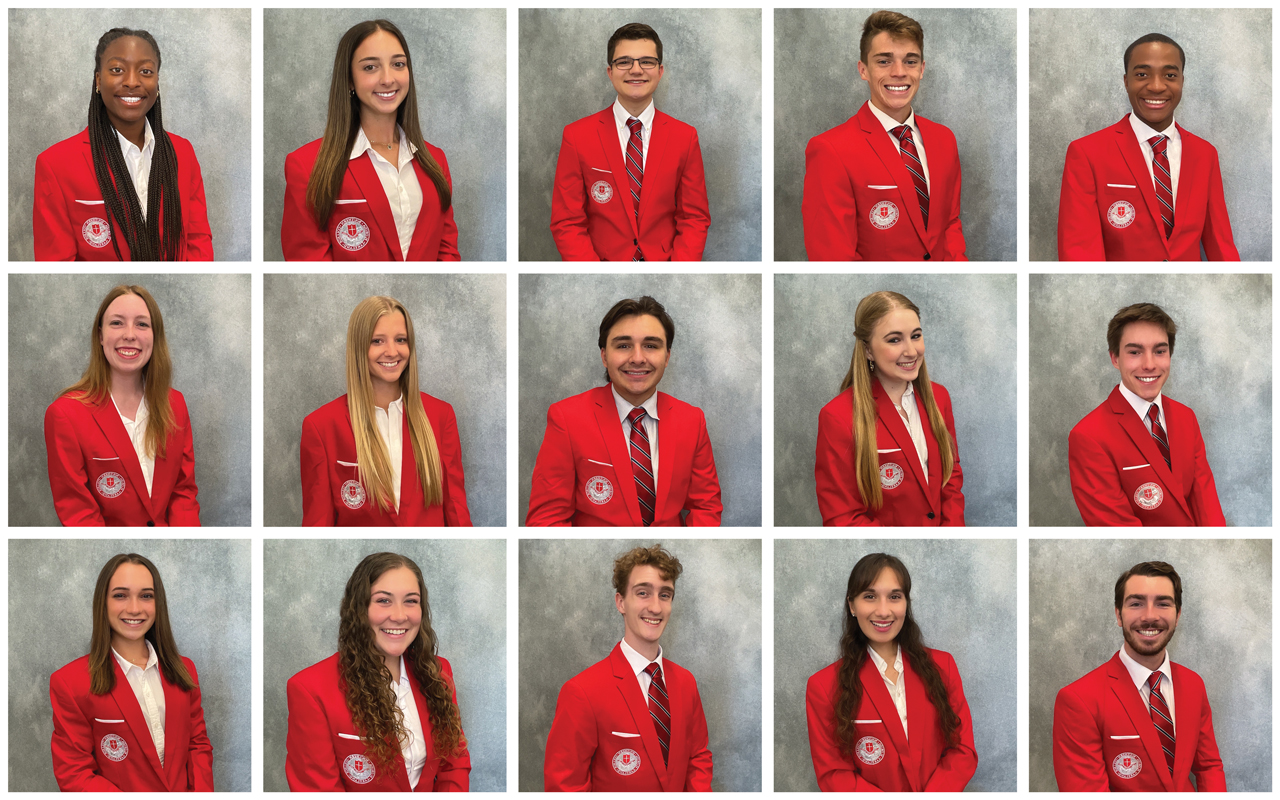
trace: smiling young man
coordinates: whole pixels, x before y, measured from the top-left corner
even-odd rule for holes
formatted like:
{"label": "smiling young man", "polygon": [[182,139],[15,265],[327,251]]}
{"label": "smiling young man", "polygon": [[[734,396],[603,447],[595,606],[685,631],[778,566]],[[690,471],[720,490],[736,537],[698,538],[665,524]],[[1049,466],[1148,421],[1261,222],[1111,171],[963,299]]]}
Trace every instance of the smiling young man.
{"label": "smiling young man", "polygon": [[546,432],[535,464],[526,526],[719,526],[722,512],[720,487],[703,411],[656,390],[670,361],[675,332],[674,322],[659,302],[649,296],[619,301],[606,314],[599,327],[600,358],[606,370],[607,384],[553,404],[548,411]]}
{"label": "smiling young man", "polygon": [[968,260],[960,215],[961,174],[955,135],[947,128],[916,115],[911,104],[924,76],[923,30],[917,21],[893,11],[877,11],[865,20],[860,45],[859,77],[869,85],[870,98],[854,117],[837,127],[811,139],[806,149],[806,167],[802,210],[806,253],[809,261],[853,261]]}
{"label": "smiling young man", "polygon": [[1193,671],[1171,661],[1167,649],[1179,622],[1182,604],[1182,583],[1171,565],[1159,561],[1139,563],[1121,575],[1115,586],[1115,615],[1125,643],[1107,663],[1059,691],[1055,704],[1053,727],[1053,762],[1058,791],[1226,791],[1227,787],[1213,729],[1212,715],[1203,679]]}
{"label": "smiling young man", "polygon": [[1138,38],[1125,52],[1124,86],[1133,111],[1117,124],[1071,143],[1067,151],[1061,189],[1058,224],[1058,259],[1065,261],[1199,261],[1202,248],[1210,261],[1240,261],[1233,241],[1217,151],[1212,145],[1175,124],[1174,112],[1182,96],[1185,55],[1180,45],[1165,35],[1154,33]]}
{"label": "smiling young man", "polygon": [[553,189],[551,231],[562,260],[613,261],[701,261],[710,221],[701,152],[696,129],[655,109],[653,97],[664,74],[663,47],[657,33],[648,25],[632,22],[616,30],[608,41],[606,72],[618,96],[611,107],[568,125],[564,130]]}
{"label": "smiling young man", "polygon": [[551,730],[547,738],[544,765],[544,791],[711,791],[712,755],[708,747],[708,727],[693,674],[665,658],[659,642],[671,615],[676,582],[682,571],[682,563],[660,545],[634,548],[614,561],[615,604],[624,621],[624,637],[606,658],[571,679],[561,689]]}
{"label": "smiling young man", "polygon": [[1163,309],[1148,302],[1121,308],[1108,324],[1107,339],[1112,365],[1119,371],[1121,381],[1108,398],[1075,426],[1069,436],[1070,480],[1076,503],[1086,526],[1225,526],[1225,522],[1196,415],[1191,409],[1161,394],[1169,374],[1177,326]]}

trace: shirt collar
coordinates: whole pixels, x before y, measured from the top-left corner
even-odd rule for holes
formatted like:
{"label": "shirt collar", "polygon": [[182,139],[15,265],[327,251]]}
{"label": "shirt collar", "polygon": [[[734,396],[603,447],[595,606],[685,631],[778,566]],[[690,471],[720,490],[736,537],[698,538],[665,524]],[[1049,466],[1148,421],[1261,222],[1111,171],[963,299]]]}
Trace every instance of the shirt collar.
{"label": "shirt collar", "polygon": [[[417,152],[416,146],[408,142],[407,137],[401,127],[397,125],[397,132],[399,136],[400,151],[398,168],[402,168]],[[348,159],[353,160],[363,155],[368,151],[377,152],[361,126]]]}
{"label": "shirt collar", "polygon": [[657,402],[658,392],[655,392],[639,406],[634,406],[628,401],[621,397],[617,391],[616,387],[611,384],[611,390],[620,419],[620,421],[625,421],[634,408],[643,408],[648,416],[655,420],[659,420],[657,409],[658,404]]}
{"label": "shirt collar", "polygon": [[117,660],[126,676],[133,669],[137,669],[144,672],[148,669],[158,666],[158,658],[154,648],[149,640],[144,640],[148,650],[148,660],[146,666],[141,668],[127,660],[112,648],[112,653]]}
{"label": "shirt collar", "polygon": [[113,406],[115,407],[123,422],[136,425],[148,418],[149,414],[144,393],[141,399],[133,420],[126,419],[115,402],[114,397],[112,397]]}
{"label": "shirt collar", "polygon": [[[868,645],[867,650],[880,673],[883,677],[888,664],[875,650]],[[901,647],[899,646],[895,654],[894,664],[894,668],[900,675],[902,672],[902,662]]]}
{"label": "shirt collar", "polygon": [[[631,114],[621,105],[620,101],[615,100],[612,109],[615,120],[620,129],[626,126],[627,121],[631,118]],[[644,129],[647,131],[651,129],[656,110],[655,103],[651,100],[648,106],[636,118],[640,120]]]}
{"label": "shirt collar", "polygon": [[[621,649],[629,664],[632,668],[635,675],[637,676],[643,672],[651,662],[629,645],[624,639],[621,643]],[[658,655],[654,662],[658,664],[660,670],[665,670],[663,662],[663,653],[660,645]]]}
{"label": "shirt collar", "polygon": [[1166,648],[1163,664],[1156,670],[1151,670],[1135,661],[1122,646],[1119,651],[1120,659],[1128,671],[1136,687],[1140,690],[1147,681],[1152,673],[1156,671],[1163,673],[1166,685],[1172,686],[1171,660]]}
{"label": "shirt collar", "polygon": [[131,150],[140,153],[145,153],[148,157],[154,152],[154,135],[148,119],[144,116],[144,144],[141,149],[122,135],[118,130],[116,132],[123,154],[128,154]]}
{"label": "shirt collar", "polygon": [[399,662],[399,675],[400,673],[399,685],[402,690],[411,688],[409,682],[408,673],[406,667],[404,656],[401,654]]}
{"label": "shirt collar", "polygon": [[867,104],[871,111],[884,127],[887,133],[900,125],[905,124],[912,129],[913,139],[918,136],[919,130],[916,123],[913,109],[904,123],[899,123],[879,109],[872,103],[868,100]]}
{"label": "shirt collar", "polygon": [[1149,407],[1154,404],[1159,408],[1160,418],[1162,422],[1162,426],[1166,427],[1163,422],[1165,418],[1163,413],[1162,396],[1161,392],[1154,401],[1149,402],[1135,394],[1130,390],[1121,382],[1119,385],[1119,390],[1124,397],[1130,404],[1141,419],[1145,419],[1149,411]]}
{"label": "shirt collar", "polygon": [[1135,113],[1129,113],[1129,121],[1135,134],[1140,143],[1147,143],[1152,136],[1165,135],[1172,141],[1180,142],[1180,135],[1176,123],[1176,119],[1171,121],[1170,125],[1162,132],[1155,131],[1143,121]]}

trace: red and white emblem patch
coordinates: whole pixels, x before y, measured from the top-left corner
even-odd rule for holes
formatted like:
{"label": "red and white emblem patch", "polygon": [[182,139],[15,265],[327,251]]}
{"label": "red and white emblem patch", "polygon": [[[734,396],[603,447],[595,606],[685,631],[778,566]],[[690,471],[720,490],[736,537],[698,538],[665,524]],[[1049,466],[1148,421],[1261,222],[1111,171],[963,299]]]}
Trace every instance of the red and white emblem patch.
{"label": "red and white emblem patch", "polygon": [[604,204],[610,201],[614,194],[613,187],[606,181],[601,180],[596,182],[591,186],[590,193],[593,200],[600,204]]}
{"label": "red and white emblem patch", "polygon": [[1133,205],[1127,201],[1117,201],[1110,206],[1107,213],[1108,222],[1114,227],[1118,229],[1122,229],[1127,227],[1133,223],[1136,216],[1135,210]]}
{"label": "red and white emblem patch", "polygon": [[352,782],[359,784],[367,784],[373,780],[376,774],[376,769],[370,758],[363,754],[353,754],[346,757],[343,762],[343,771]]}
{"label": "red and white emblem patch", "polygon": [[604,505],[611,499],[614,494],[614,489],[610,481],[606,478],[602,476],[594,476],[587,481],[585,487],[585,492],[588,499],[593,503],[597,505]]}
{"label": "red and white emblem patch", "polygon": [[883,230],[890,228],[895,225],[899,218],[899,211],[895,204],[889,201],[880,201],[871,208],[870,215],[870,221],[877,228]]}
{"label": "red and white emblem patch", "polygon": [[358,251],[366,246],[370,238],[370,230],[368,225],[361,219],[357,217],[349,217],[342,220],[335,229],[335,239],[340,246],[349,251]]}
{"label": "red and white emblem patch", "polygon": [[880,466],[879,471],[882,489],[891,489],[895,488],[901,484],[903,480],[903,468],[898,464],[891,462],[887,462]]}
{"label": "red and white emblem patch", "polygon": [[367,497],[364,487],[357,480],[348,480],[342,486],[340,490],[341,499],[347,507],[353,510],[358,509],[364,505]]}
{"label": "red and white emblem patch", "polygon": [[624,749],[617,752],[612,759],[612,768],[619,774],[625,776],[629,776],[635,773],[639,768],[641,763],[641,759],[638,753],[632,749]]}
{"label": "red and white emblem patch", "polygon": [[886,751],[883,742],[874,736],[867,736],[858,740],[855,747],[855,751],[859,760],[865,764],[872,765],[876,764],[883,760]]}
{"label": "red and white emblem patch", "polygon": [[96,248],[104,247],[111,242],[111,228],[105,219],[94,217],[87,220],[82,227],[82,235],[86,242]]}
{"label": "red and white emblem patch", "polygon": [[129,749],[127,744],[123,738],[116,734],[109,734],[104,736],[100,743],[100,750],[108,759],[117,762],[121,761],[128,755]]}
{"label": "red and white emblem patch", "polygon": [[1140,507],[1146,510],[1153,510],[1160,506],[1163,500],[1163,490],[1157,483],[1149,482],[1142,485],[1135,491],[1134,500]]}
{"label": "red and white emblem patch", "polygon": [[1137,776],[1142,770],[1142,761],[1137,755],[1131,752],[1125,752],[1116,756],[1111,765],[1113,770],[1118,777],[1125,779],[1131,779]]}
{"label": "red and white emblem patch", "polygon": [[106,472],[99,476],[95,484],[95,487],[99,494],[105,498],[110,499],[116,498],[124,491],[126,484],[125,479],[119,473],[113,472]]}

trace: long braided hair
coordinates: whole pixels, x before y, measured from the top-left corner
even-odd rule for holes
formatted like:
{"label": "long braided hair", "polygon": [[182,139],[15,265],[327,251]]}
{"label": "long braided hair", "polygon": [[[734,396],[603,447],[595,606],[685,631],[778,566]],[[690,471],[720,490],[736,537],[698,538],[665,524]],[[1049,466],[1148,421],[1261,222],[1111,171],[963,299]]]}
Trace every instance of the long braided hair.
{"label": "long braided hair", "polygon": [[107,47],[117,39],[130,36],[142,39],[154,50],[158,73],[161,61],[160,49],[153,36],[147,31],[114,27],[102,35],[97,44],[88,116],[88,131],[95,175],[113,233],[111,243],[118,259],[123,260],[117,237],[124,236],[132,261],[179,261],[183,236],[183,224],[176,155],[172,142],[163,127],[159,93],[147,115],[155,141],[148,184],[148,203],[145,218],[105,106],[98,91],[96,76],[102,69],[102,58]]}

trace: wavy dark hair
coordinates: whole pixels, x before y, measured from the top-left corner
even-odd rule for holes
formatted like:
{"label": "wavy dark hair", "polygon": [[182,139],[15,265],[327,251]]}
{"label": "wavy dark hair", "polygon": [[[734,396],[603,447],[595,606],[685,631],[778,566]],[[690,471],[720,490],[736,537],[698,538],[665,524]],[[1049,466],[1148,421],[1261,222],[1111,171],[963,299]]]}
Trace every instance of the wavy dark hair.
{"label": "wavy dark hair", "polygon": [[114,27],[102,35],[97,44],[88,115],[88,132],[95,176],[113,234],[111,240],[117,259],[123,260],[117,237],[124,236],[132,261],[175,261],[180,259],[184,233],[176,153],[162,122],[161,100],[158,92],[154,104],[147,114],[155,141],[148,186],[148,204],[145,218],[113,127],[99,93],[96,76],[101,69],[104,52],[111,43],[123,37],[137,37],[146,42],[155,52],[157,74],[160,70],[161,52],[154,38],[148,31]]}
{"label": "wavy dark hair", "polygon": [[907,601],[906,615],[896,640],[914,671],[924,684],[930,701],[938,712],[940,730],[949,747],[959,744],[960,717],[952,707],[939,670],[925,646],[921,632],[912,614],[910,597],[911,581],[907,569],[897,557],[882,553],[864,555],[850,573],[845,599],[841,605],[843,617],[843,632],[840,644],[841,661],[838,673],[839,694],[836,706],[836,733],[840,748],[852,758],[855,732],[854,716],[862,697],[860,672],[867,657],[868,640],[848,606],[858,595],[872,585],[882,570],[887,567],[894,571]]}
{"label": "wavy dark hair", "polygon": [[108,617],[107,600],[111,587],[110,582],[119,567],[126,563],[144,566],[151,573],[155,598],[155,619],[144,637],[155,649],[160,669],[168,682],[185,691],[195,688],[196,684],[184,665],[172,634],[163,582],[155,565],[143,556],[135,553],[116,554],[105,564],[99,574],[94,591],[93,604],[93,622],[89,658],[89,668],[91,679],[91,692],[96,695],[106,695],[115,688],[116,678],[111,645],[112,630]]}
{"label": "wavy dark hair", "polygon": [[420,587],[422,616],[419,632],[404,654],[419,684],[429,713],[435,756],[440,759],[465,751],[467,744],[462,729],[452,683],[444,674],[437,652],[437,638],[431,626],[427,589],[420,569],[413,560],[398,554],[382,552],[366,556],[355,569],[346,586],[341,606],[338,651],[342,689],[355,726],[365,740],[368,754],[381,766],[393,764],[401,743],[409,737],[391,685],[391,673],[376,646],[368,614],[372,586],[385,572],[402,567],[411,569]]}

